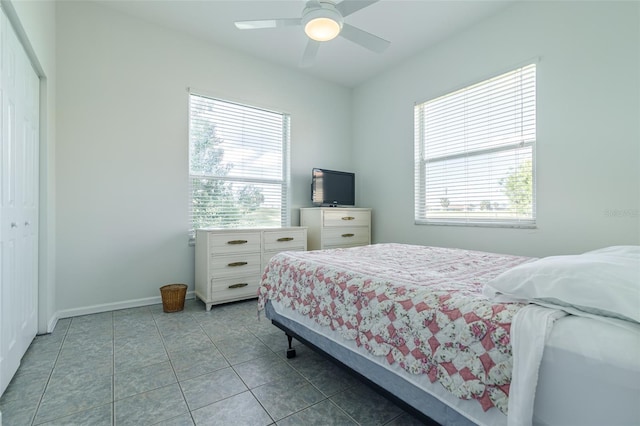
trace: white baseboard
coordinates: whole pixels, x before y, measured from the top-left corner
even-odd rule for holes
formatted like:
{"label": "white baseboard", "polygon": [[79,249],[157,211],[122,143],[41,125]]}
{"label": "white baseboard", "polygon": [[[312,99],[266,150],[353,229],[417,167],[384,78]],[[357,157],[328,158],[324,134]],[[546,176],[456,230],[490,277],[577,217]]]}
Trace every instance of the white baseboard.
{"label": "white baseboard", "polygon": [[55,328],[59,319],[58,313],[56,313],[50,320],[47,325],[47,333],[52,333]]}
{"label": "white baseboard", "polygon": [[[156,296],[152,297],[111,303],[110,303],[58,311],[55,316],[55,322],[53,319],[49,326],[54,325],[49,330],[50,333],[59,319],[73,317],[117,310],[158,304],[162,304],[162,300],[161,296]],[[193,290],[186,293],[185,299],[191,299],[195,298],[195,294]]]}

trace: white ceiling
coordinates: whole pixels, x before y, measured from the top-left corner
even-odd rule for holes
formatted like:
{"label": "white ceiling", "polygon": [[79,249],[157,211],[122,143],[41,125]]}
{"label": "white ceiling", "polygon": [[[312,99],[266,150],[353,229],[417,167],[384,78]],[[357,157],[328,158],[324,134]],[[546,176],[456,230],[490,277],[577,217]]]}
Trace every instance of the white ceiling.
{"label": "white ceiling", "polygon": [[359,84],[457,32],[461,31],[512,4],[515,0],[382,0],[356,12],[345,18],[345,22],[390,41],[390,47],[381,54],[371,52],[341,37],[321,44],[314,66],[300,69],[299,63],[306,46],[307,39],[301,27],[291,27],[256,30],[238,30],[234,25],[234,21],[276,18],[299,18],[305,5],[305,0],[111,0],[95,0],[100,4],[163,26],[184,32],[196,37],[288,67],[294,68],[326,80],[350,87]]}

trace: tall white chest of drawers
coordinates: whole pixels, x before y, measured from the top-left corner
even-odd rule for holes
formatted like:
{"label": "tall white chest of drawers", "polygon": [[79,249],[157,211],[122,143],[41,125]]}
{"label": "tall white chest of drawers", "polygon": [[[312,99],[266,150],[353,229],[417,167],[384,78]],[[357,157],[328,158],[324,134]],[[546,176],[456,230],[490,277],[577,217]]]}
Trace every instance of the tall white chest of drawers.
{"label": "tall white chest of drawers", "polygon": [[348,208],[317,207],[313,208],[300,208],[300,225],[308,228],[308,250],[314,250],[332,248],[337,248],[367,245],[371,243],[371,208]]}
{"label": "tall white chest of drawers", "polygon": [[195,270],[195,295],[205,303],[207,312],[211,309],[212,305],[256,297],[261,276],[267,264],[272,256],[282,251],[302,251],[307,249],[307,230],[303,227],[291,227],[287,228],[239,229],[196,229]]}

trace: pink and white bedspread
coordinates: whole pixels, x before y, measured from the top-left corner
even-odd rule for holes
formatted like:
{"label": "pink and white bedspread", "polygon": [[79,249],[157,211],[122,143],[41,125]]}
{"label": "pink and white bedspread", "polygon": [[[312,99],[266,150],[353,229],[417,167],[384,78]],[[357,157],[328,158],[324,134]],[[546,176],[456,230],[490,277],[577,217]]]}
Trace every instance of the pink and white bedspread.
{"label": "pink and white bedspread", "polygon": [[389,364],[396,363],[411,374],[427,374],[431,382],[437,381],[447,390],[461,399],[476,399],[485,411],[495,406],[506,415],[513,359],[510,335],[512,317],[525,305],[517,303],[494,303],[482,295],[482,285],[502,272],[528,260],[529,258],[456,249],[398,244],[379,244],[368,246],[305,252],[286,252],[273,257],[264,272],[259,290],[259,309],[263,309],[267,300],[271,299],[333,330],[373,355],[384,357]]}

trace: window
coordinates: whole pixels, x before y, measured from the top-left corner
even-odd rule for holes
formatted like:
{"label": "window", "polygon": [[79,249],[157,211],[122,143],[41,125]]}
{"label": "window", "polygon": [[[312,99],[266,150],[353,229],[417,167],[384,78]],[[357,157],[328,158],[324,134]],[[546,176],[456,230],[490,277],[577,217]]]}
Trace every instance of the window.
{"label": "window", "polygon": [[415,106],[415,219],[417,224],[448,224],[529,227],[535,226],[535,176],[536,104],[536,66],[532,64]]}
{"label": "window", "polygon": [[245,227],[275,227],[288,225],[288,199],[289,177],[288,156],[290,119],[289,115],[207,97],[190,93],[189,155],[190,213],[191,231],[204,227],[228,228]]}

